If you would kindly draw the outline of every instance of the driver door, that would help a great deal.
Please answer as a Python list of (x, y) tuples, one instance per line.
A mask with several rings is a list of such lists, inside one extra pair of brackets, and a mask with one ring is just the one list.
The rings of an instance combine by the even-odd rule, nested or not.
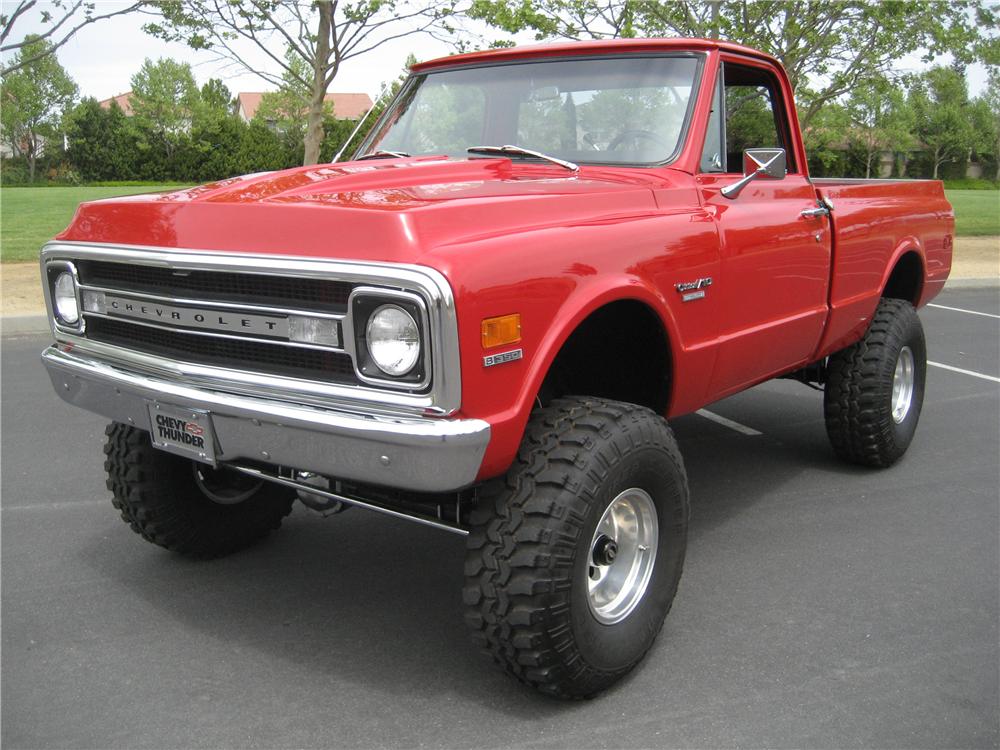
[[(780, 84), (768, 66), (741, 60), (723, 63), (698, 180), (702, 201), (716, 220), (721, 250), (720, 278), (711, 290), (720, 302), (720, 338), (710, 392), (718, 398), (805, 363), (818, 345), (826, 316), (831, 242), (828, 219), (804, 216), (801, 212), (816, 208), (816, 194), (803, 165), (797, 164)], [(720, 190), (742, 178), (743, 150), (751, 148), (785, 148), (789, 166), (784, 179), (754, 179), (734, 199), (723, 196)]]

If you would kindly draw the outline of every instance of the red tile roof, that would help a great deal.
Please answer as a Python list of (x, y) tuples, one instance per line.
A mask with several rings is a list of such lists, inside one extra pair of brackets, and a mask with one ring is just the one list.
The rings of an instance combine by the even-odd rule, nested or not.
[(131, 91), (103, 100), (99, 102), (99, 106), (105, 109), (110, 109), (112, 102), (117, 102), (125, 115), (130, 116), (134, 113), (133, 112), (131, 104), (132, 92)]
[[(365, 93), (330, 93), (325, 96), (326, 101), (332, 104), (334, 117), (341, 119), (356, 119), (362, 116), (372, 107), (373, 103), (369, 95)], [(261, 102), (264, 92), (240, 92), (238, 96), (239, 102), (239, 113), (248, 121), (253, 118)]]
[[(364, 115), (372, 107), (373, 103), (369, 95), (365, 93), (330, 93), (325, 96), (326, 101), (332, 104), (335, 117), (341, 119), (356, 119)], [(239, 104), (239, 113), (248, 121), (252, 119), (260, 104), (264, 92), (240, 92), (238, 96)], [(106, 109), (110, 108), (112, 101), (116, 101), (125, 114), (130, 116), (134, 113), (131, 105), (132, 91), (98, 102), (100, 106)]]

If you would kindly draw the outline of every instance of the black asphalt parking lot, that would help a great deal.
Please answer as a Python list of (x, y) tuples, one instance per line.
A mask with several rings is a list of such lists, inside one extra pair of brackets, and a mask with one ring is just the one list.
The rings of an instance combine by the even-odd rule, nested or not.
[[(214, 562), (189, 562), (144, 542), (119, 521), (104, 487), (102, 461), (103, 420), (60, 402), (37, 360), (45, 337), (5, 338), (2, 348), (2, 738), (3, 748), (454, 747), (997, 747), (1000, 742), (1000, 607), (1000, 382), (1000, 318), (930, 307), (922, 311), (930, 360), (989, 378), (931, 366), (921, 424), (907, 457), (891, 470), (871, 471), (843, 465), (833, 457), (824, 432), (820, 394), (792, 381), (771, 382), (708, 409), (762, 434), (750, 436), (695, 414), (674, 421), (692, 485), (692, 527), (685, 573), (672, 613), (647, 661), (629, 678), (596, 700), (565, 704), (537, 696), (500, 674), (467, 641), (461, 605), (463, 542), (459, 537), (357, 510), (323, 520), (298, 506), (279, 533), (254, 549)], [(998, 316), (1000, 296), (996, 290), (956, 290), (943, 293), (934, 303)]]

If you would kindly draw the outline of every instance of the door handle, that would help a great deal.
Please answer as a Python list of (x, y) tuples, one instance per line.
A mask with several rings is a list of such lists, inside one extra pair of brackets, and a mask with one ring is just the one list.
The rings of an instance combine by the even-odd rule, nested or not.
[(822, 206), (801, 211), (800, 216), (807, 218), (814, 218), (824, 216), (828, 216), (830, 212), (829, 208)]

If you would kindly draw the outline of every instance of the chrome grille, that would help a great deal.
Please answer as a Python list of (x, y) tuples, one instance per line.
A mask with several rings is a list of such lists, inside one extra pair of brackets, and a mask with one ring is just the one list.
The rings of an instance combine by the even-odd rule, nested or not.
[(93, 340), (124, 347), (148, 354), (181, 359), (192, 363), (244, 369), (293, 377), (330, 380), (338, 382), (354, 381), (354, 371), (350, 356), (342, 352), (328, 352), (311, 349), (293, 348), (265, 343), (217, 338), (149, 327), (115, 319), (94, 317), (87, 322), (87, 337)]
[(281, 307), (297, 307), (326, 312), (344, 312), (354, 284), (333, 280), (283, 277), (230, 272), (189, 270), (179, 271), (162, 267), (135, 265), (105, 261), (81, 260), (77, 264), (81, 282), (87, 285), (156, 295), (177, 296), (197, 296), (204, 299), (231, 302), (248, 302), (252, 300), (254, 304)]
[[(173, 268), (98, 260), (80, 260), (76, 264), (82, 291), (85, 325), (84, 336), (89, 340), (180, 362), (330, 383), (353, 385), (359, 384), (350, 354), (343, 350), (342, 316), (346, 313), (350, 292), (357, 286), (345, 281), (224, 271)], [(340, 343), (320, 345), (289, 341), (289, 320), (315, 315), (333, 323)], [(104, 301), (88, 306), (88, 297)]]

